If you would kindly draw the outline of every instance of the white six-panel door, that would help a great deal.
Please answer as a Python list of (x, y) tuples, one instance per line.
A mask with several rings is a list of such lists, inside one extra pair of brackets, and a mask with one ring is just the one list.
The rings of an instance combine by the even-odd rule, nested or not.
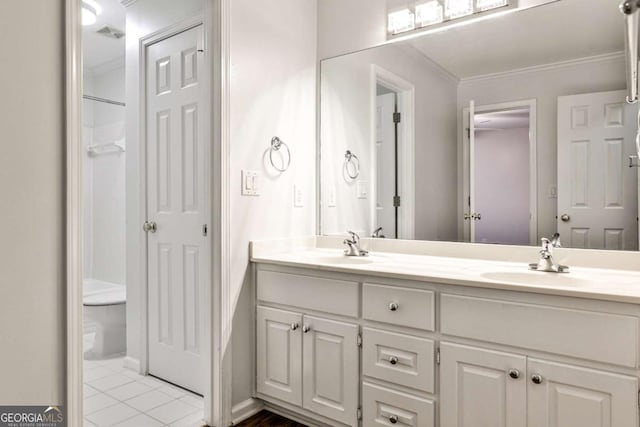
[(558, 231), (562, 236), (566, 246), (581, 248), (623, 250), (638, 250), (638, 195), (636, 169), (628, 167), (628, 156), (635, 153), (635, 142), (637, 105), (631, 106), (624, 101), (626, 92), (624, 90), (558, 97)]
[(444, 342), (441, 345), (441, 365), (440, 370), (441, 416), (440, 425), (448, 427), (526, 427), (526, 366), (526, 356), (517, 355)]
[(209, 223), (208, 155), (206, 133), (206, 91), (203, 84), (203, 56), (200, 50), (203, 37), (202, 25), (149, 45), (146, 52), (146, 121), (147, 219), (157, 224), (156, 233), (148, 233), (148, 369), (151, 374), (199, 393), (204, 393), (205, 376), (205, 337), (209, 330), (206, 325), (206, 287), (210, 285), (210, 245), (203, 226)]

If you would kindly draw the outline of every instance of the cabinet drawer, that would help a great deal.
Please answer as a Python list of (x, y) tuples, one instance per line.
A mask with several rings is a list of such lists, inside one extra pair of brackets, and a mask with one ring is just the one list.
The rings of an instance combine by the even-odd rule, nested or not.
[(363, 396), (362, 400), (363, 408), (363, 426), (388, 426), (395, 425), (417, 427), (434, 427), (434, 402), (430, 400), (421, 398), (405, 393), (394, 391), (364, 382), (363, 385)]
[(298, 307), (357, 318), (359, 314), (358, 305), (359, 284), (355, 282), (328, 279), (269, 271), (258, 271), (257, 278), (257, 297), (259, 301), (268, 302)]
[(365, 283), (363, 289), (363, 315), (365, 319), (433, 331), (435, 323), (435, 316), (434, 293), (430, 291), (401, 287)]
[(434, 389), (434, 344), (432, 340), (364, 327), (363, 332), (363, 374), (423, 391), (433, 393)]
[(444, 294), (441, 297), (441, 331), (445, 334), (542, 351), (628, 367), (636, 367), (638, 342), (638, 319), (632, 316), (506, 301), (454, 295)]

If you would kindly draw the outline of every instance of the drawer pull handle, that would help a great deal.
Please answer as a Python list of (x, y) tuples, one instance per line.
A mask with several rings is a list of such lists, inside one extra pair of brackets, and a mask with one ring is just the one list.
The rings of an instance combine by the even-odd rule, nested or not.
[(396, 365), (398, 362), (398, 358), (395, 356), (393, 356), (389, 358), (389, 363), (392, 365)]
[(397, 415), (391, 415), (389, 418), (389, 420), (391, 424), (395, 424), (397, 423), (399, 418), (398, 417)]
[(304, 333), (308, 333), (311, 329), (312, 328), (308, 325), (304, 325), (303, 327), (303, 331)]
[(516, 369), (512, 369), (508, 371), (509, 375), (512, 379), (517, 379), (520, 377), (520, 373), (519, 370)]
[(390, 303), (388, 307), (390, 311), (392, 311), (394, 312), (398, 310), (399, 308), (399, 307), (398, 303), (393, 302), (391, 303)]
[(297, 323), (292, 323), (290, 326), (292, 331), (296, 331), (299, 327), (299, 324)]
[(541, 384), (543, 381), (543, 379), (541, 375), (537, 374), (533, 374), (531, 378), (531, 379), (534, 384)]

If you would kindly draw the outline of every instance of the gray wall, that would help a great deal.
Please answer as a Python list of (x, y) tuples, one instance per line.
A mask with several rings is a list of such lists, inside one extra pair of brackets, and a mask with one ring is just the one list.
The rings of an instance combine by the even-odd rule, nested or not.
[(62, 404), (64, 399), (65, 363), (65, 326), (64, 165), (65, 153), (64, 130), (64, 2), (60, 0), (3, 0), (0, 15), (0, 47), (4, 60), (0, 72), (0, 136), (0, 196), (2, 200), (2, 219), (0, 229), (0, 404)]

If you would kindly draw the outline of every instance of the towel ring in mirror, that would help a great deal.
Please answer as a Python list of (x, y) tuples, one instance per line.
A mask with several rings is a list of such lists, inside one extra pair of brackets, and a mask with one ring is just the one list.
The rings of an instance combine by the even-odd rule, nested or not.
[(348, 149), (345, 153), (344, 169), (347, 176), (351, 179), (356, 179), (359, 175), (360, 164), (358, 157), (349, 150)]
[[(269, 157), (270, 162), (273, 168), (280, 172), (284, 172), (289, 168), (291, 161), (291, 154), (289, 148), (285, 142), (275, 135), (271, 140), (270, 148)], [(286, 162), (283, 160), (285, 164), (282, 168), (277, 166), (274, 161), (273, 157), (273, 153), (279, 151), (283, 146), (286, 150)]]

